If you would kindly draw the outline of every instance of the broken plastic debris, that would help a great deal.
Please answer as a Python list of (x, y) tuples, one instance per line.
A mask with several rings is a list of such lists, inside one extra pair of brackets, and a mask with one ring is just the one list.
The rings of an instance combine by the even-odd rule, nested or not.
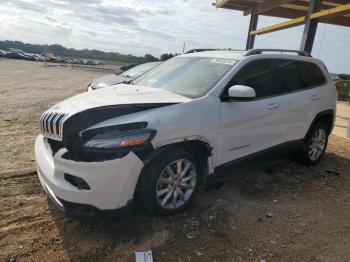
[(153, 257), (151, 249), (150, 251), (135, 251), (135, 261), (138, 262), (153, 262)]

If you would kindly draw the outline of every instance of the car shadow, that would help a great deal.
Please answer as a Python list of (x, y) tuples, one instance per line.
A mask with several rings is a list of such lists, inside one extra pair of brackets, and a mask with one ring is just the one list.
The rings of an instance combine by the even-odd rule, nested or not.
[[(67, 253), (72, 260), (95, 260), (100, 257), (106, 257), (116, 246), (125, 245), (129, 248), (136, 245), (155, 233), (164, 230), (171, 230), (175, 235), (182, 234), (182, 225), (190, 218), (198, 218), (203, 216), (211, 207), (215, 206), (219, 199), (226, 200), (238, 195), (246, 199), (270, 199), (281, 193), (293, 195), (302, 193), (316, 181), (321, 181), (325, 183), (329, 183), (345, 175), (344, 166), (350, 166), (350, 160), (331, 153), (326, 153), (319, 165), (307, 167), (287, 158), (283, 158), (270, 162), (265, 158), (237, 166), (228, 166), (220, 170), (214, 179), (209, 180), (210, 185), (198, 196), (189, 210), (172, 217), (151, 217), (146, 215), (135, 205), (123, 213), (116, 213), (105, 216), (99, 216), (93, 219), (84, 220), (68, 217), (51, 205), (50, 206), (52, 216), (59, 231), (60, 237)], [(173, 229), (177, 227), (181, 229)]]
[(233, 188), (237, 192), (235, 193), (250, 199), (271, 198), (277, 194), (281, 193), (293, 195), (302, 193), (316, 182), (325, 183), (330, 183), (334, 180), (345, 175), (347, 171), (341, 167), (350, 166), (350, 160), (341, 156), (330, 153), (326, 153), (321, 161), (317, 165), (311, 166), (306, 166), (302, 165), (290, 157), (283, 157), (275, 159), (268, 157), (263, 157), (238, 165), (228, 166), (221, 169), (215, 176), (208, 188), (207, 193), (212, 193), (217, 194), (216, 191), (222, 192), (224, 198), (226, 192), (231, 192)]

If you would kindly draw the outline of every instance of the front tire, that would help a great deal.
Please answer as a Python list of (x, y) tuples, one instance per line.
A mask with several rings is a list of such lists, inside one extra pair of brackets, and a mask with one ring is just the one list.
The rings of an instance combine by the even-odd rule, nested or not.
[(318, 163), (324, 155), (328, 142), (329, 129), (327, 125), (322, 122), (319, 122), (313, 127), (305, 139), (301, 151), (299, 155), (299, 162), (305, 165), (314, 165)]
[(201, 184), (201, 170), (196, 160), (190, 152), (184, 148), (174, 148), (163, 153), (145, 167), (141, 175), (136, 188), (135, 197), (136, 202), (151, 215), (171, 215), (179, 212), (187, 208), (191, 203)]

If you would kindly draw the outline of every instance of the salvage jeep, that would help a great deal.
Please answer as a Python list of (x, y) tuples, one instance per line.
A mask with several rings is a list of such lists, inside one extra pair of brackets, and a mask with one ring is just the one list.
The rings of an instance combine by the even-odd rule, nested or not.
[(302, 163), (312, 166), (320, 161), (326, 149), (328, 137), (332, 130), (336, 111), (337, 90), (324, 64), (320, 61), (301, 51), (253, 49), (248, 51), (238, 51), (224, 50), (189, 53), (172, 58), (129, 84), (123, 84), (77, 95), (53, 106), (39, 118), (41, 132), (35, 142), (35, 153), (39, 180), (50, 199), (67, 213), (90, 216), (102, 211), (114, 210), (126, 207), (133, 200), (152, 215), (170, 215), (186, 209), (208, 178), (215, 175), (220, 167), (247, 159), (261, 153), (265, 154), (273, 150), (286, 149)]

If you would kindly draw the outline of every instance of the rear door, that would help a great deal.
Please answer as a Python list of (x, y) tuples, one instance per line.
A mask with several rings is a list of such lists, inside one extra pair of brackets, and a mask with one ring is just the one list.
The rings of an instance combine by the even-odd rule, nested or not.
[(286, 117), (285, 125), (283, 133), (283, 138), (284, 142), (303, 139), (317, 113), (322, 111), (322, 102), (324, 99), (325, 88), (327, 87), (325, 76), (316, 64), (309, 62), (299, 60), (280, 60), (281, 73), (283, 74), (286, 80), (285, 83), (285, 89), (289, 91), (284, 97), (285, 104), (289, 111)]

